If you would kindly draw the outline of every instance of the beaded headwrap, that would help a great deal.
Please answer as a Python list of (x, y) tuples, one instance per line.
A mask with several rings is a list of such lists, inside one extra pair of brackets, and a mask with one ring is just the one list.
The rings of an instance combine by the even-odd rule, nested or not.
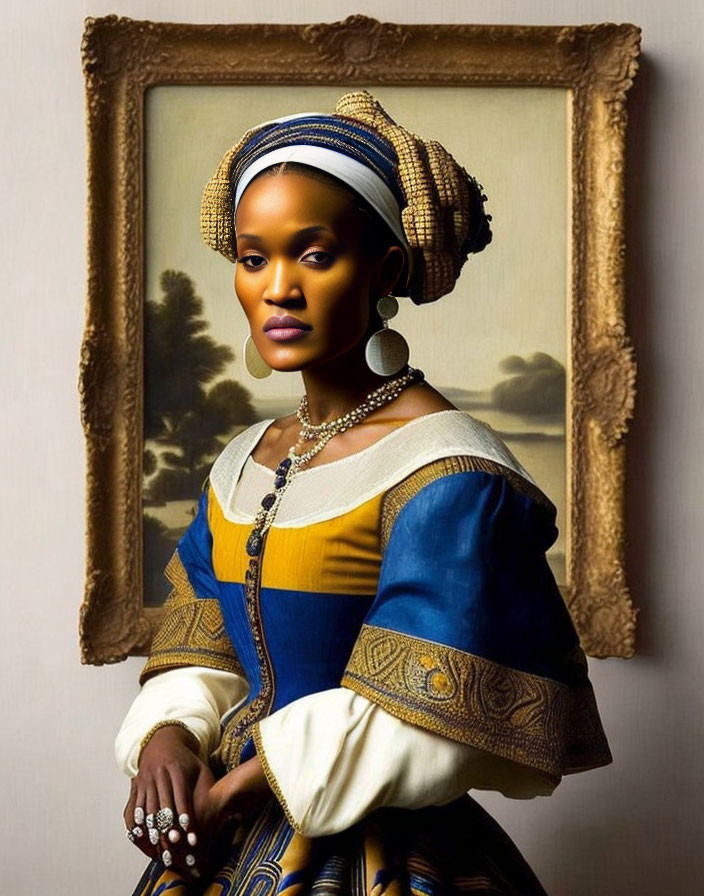
[(280, 163), (297, 163), (320, 169), (335, 177), (361, 195), (383, 220), (406, 249), (407, 244), (401, 221), (401, 208), (406, 202), (399, 190), (396, 156), (391, 147), (372, 132), (346, 120), (318, 115), (289, 116), (285, 133), (280, 128), (280, 122), (273, 122), (250, 142), (238, 158), (231, 172), (231, 185), (234, 189), (234, 213), (247, 186), (258, 173)]
[[(333, 115), (316, 114), (291, 116), (255, 126), (244, 134), (238, 143), (229, 149), (204, 190), (201, 208), (201, 230), (206, 243), (232, 261), (236, 259), (234, 216), (237, 200), (251, 177), (268, 165), (282, 160), (278, 151), (284, 147), (320, 147), (366, 167), (370, 186), (367, 190), (349, 179), (344, 181), (366, 199), (399, 238), (410, 255), (411, 276), (407, 283), (396, 285), (395, 295), (409, 295), (416, 304), (431, 302), (451, 291), (469, 254), (480, 251), (491, 241), (490, 218), (484, 212), (485, 197), (480, 186), (437, 141), (426, 141), (395, 123), (371, 94), (365, 90), (347, 93), (337, 101)], [(374, 201), (374, 191), (380, 189), (380, 183), (392, 198), (391, 204)], [(303, 163), (335, 173), (324, 161), (307, 160)], [(396, 216), (395, 206), (399, 209), (401, 234)]]

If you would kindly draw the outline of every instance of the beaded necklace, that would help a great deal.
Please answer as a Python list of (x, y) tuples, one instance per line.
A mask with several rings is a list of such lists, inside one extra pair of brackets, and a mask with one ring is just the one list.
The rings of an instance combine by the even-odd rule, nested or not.
[[(408, 366), (404, 374), (383, 384), (371, 393), (355, 408), (339, 418), (318, 424), (312, 424), (309, 415), (307, 396), (302, 398), (296, 413), (301, 426), (299, 438), (279, 464), (275, 472), (274, 489), (263, 497), (260, 509), (255, 518), (254, 525), (246, 544), (246, 553), (253, 558), (259, 557), (262, 551), (265, 536), (272, 524), (281, 502), (283, 495), (291, 483), (296, 473), (310, 462), (334, 436), (342, 433), (367, 417), (371, 413), (394, 400), (405, 388), (424, 379), (422, 371)], [(316, 443), (302, 454), (297, 454), (296, 449), (304, 443), (313, 439)]]

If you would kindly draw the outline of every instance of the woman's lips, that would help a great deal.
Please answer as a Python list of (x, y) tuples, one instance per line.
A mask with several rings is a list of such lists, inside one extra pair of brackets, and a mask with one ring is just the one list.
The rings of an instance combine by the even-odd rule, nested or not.
[(303, 336), (313, 328), (311, 326), (292, 316), (287, 315), (282, 317), (270, 317), (265, 323), (263, 329), (267, 336), (275, 341), (287, 341), (299, 338)]

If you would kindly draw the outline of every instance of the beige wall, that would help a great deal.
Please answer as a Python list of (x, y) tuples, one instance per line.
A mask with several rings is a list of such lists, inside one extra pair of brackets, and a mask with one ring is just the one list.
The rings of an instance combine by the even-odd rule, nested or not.
[(120, 814), (127, 787), (112, 763), (112, 736), (134, 691), (139, 659), (108, 668), (81, 668), (75, 636), (83, 573), (83, 445), (78, 416), (76, 377), (85, 280), (85, 177), (83, 87), (78, 55), (83, 17), (116, 11), (138, 18), (225, 21), (316, 21), (362, 11), (386, 20), (540, 23), (634, 21), (643, 27), (646, 58), (632, 100), (630, 176), (630, 323), (640, 362), (638, 419), (632, 431), (629, 487), (630, 581), (641, 612), (638, 659), (592, 663), (593, 676), (616, 761), (611, 768), (566, 780), (551, 799), (528, 803), (485, 800), (518, 842), (553, 896), (690, 894), (699, 891), (702, 873), (701, 772), (703, 621), (701, 556), (704, 533), (701, 466), (704, 309), (701, 299), (704, 270), (702, 198), (704, 182), (704, 12), (700, 1), (629, 0), (448, 2), (299, 2), (204, 0), (86, 3), (75, 0), (26, 0), (3, 9), (2, 64), (2, 314), (0, 363), (3, 388), (1, 456), (5, 479), (1, 533), (3, 609), (1, 667), (0, 889), (5, 893), (127, 894), (142, 866), (138, 853), (123, 840)]

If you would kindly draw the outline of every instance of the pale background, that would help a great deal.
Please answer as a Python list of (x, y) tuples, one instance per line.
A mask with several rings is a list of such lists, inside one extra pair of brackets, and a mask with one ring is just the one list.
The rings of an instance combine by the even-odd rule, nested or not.
[(3, 616), (0, 680), (2, 684), (0, 891), (15, 896), (46, 891), (74, 896), (128, 894), (144, 863), (122, 837), (120, 815), (127, 789), (112, 761), (112, 738), (134, 690), (140, 659), (105, 668), (82, 668), (77, 661), (77, 611), (83, 587), (84, 465), (76, 386), (85, 286), (85, 159), (83, 86), (78, 53), (83, 17), (117, 11), (138, 18), (214, 21), (332, 21), (358, 10), (386, 20), (555, 24), (610, 20), (642, 25), (647, 56), (631, 99), (629, 222), (629, 314), (640, 363), (638, 415), (631, 433), (628, 507), (630, 584), (641, 611), (639, 653), (635, 660), (591, 662), (592, 675), (616, 761), (610, 768), (566, 779), (551, 799), (524, 803), (482, 798), (515, 838), (553, 896), (658, 896), (699, 893), (704, 873), (702, 841), (702, 694), (704, 607), (702, 600), (704, 521), (701, 462), (704, 313), (703, 193), (704, 117), (704, 10), (699, 0), (662, 4), (660, 0), (444, 2), (258, 2), (94, 2), (32, 0), (5, 8), (1, 41), (3, 133), (2, 257), (4, 322), (0, 328), (3, 438), (0, 458), (6, 475), (1, 535)]

